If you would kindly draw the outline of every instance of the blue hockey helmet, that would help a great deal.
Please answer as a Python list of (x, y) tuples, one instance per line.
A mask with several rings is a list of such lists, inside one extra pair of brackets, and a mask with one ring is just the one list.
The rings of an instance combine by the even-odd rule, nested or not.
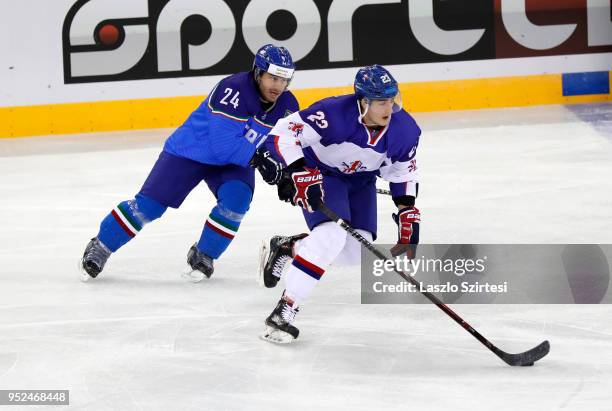
[(295, 69), (295, 65), (289, 52), (285, 47), (279, 47), (272, 44), (266, 44), (259, 49), (255, 55), (253, 66), (256, 78), (258, 77), (264, 72), (286, 79), (289, 83), (293, 76)]
[(393, 99), (394, 103), (393, 111), (396, 112), (400, 110), (402, 106), (401, 96), (397, 82), (388, 70), (379, 65), (375, 65), (364, 67), (358, 70), (355, 78), (354, 87), (355, 93), (358, 99), (364, 98), (369, 102), (375, 100), (382, 100)]

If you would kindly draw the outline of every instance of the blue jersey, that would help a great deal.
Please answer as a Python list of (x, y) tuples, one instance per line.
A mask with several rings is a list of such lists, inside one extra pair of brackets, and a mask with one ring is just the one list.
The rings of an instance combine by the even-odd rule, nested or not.
[(218, 83), (207, 98), (165, 142), (164, 151), (176, 156), (187, 158), (204, 164), (217, 165), (233, 164), (243, 166), (247, 166), (257, 146), (261, 144), (273, 126), (278, 120), (300, 109), (292, 92), (286, 91), (280, 95), (274, 104), (266, 109), (262, 106), (257, 85), (251, 72), (241, 72), (225, 78)]
[(357, 178), (376, 174), (389, 182), (393, 197), (408, 195), (416, 196), (416, 188), (418, 180), (416, 158), (416, 153), (421, 131), (413, 118), (404, 109), (393, 114), (388, 125), (380, 130), (374, 130), (361, 123), (357, 97), (353, 94), (328, 98), (315, 103), (306, 109), (293, 114), (279, 121), (271, 132), (266, 144), (279, 160), (288, 165), (303, 157), (307, 164), (318, 167), (325, 174)]

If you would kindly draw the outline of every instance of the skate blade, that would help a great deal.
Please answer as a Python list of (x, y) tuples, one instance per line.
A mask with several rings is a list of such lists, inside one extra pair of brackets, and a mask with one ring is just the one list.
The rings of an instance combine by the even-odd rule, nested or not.
[(79, 278), (81, 282), (85, 282), (83, 283), (90, 281), (92, 278), (89, 274), (84, 271), (83, 270), (80, 274)]
[(260, 287), (265, 288), (264, 275), (264, 270), (268, 255), (268, 249), (267, 245), (265, 241), (262, 241), (262, 244), (260, 252), (260, 257), (258, 270), (257, 283)]
[(191, 270), (190, 268), (181, 273), (181, 277), (186, 280), (193, 283), (198, 283), (202, 281), (202, 280), (207, 277), (201, 272), (197, 270)]
[(79, 278), (81, 282), (87, 282), (93, 278), (85, 271), (85, 270), (82, 265), (82, 259), (79, 259), (78, 264), (77, 262), (77, 267), (79, 275)]
[(265, 331), (260, 337), (262, 340), (273, 343), (278, 344), (287, 344), (292, 343), (295, 339), (293, 336), (285, 332), (269, 326), (267, 326)]

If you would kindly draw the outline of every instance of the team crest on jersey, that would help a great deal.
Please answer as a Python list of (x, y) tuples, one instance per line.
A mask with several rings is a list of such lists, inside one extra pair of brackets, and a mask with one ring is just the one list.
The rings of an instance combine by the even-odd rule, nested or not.
[(343, 162), (342, 164), (344, 168), (341, 170), (343, 173), (350, 174), (360, 171), (366, 170), (367, 169), (362, 163), (360, 160), (356, 160), (349, 163)]
[(304, 124), (300, 123), (292, 122), (290, 122), (288, 128), (291, 132), (293, 132), (295, 137), (297, 138), (303, 134)]
[(417, 170), (417, 168), (416, 159), (412, 159), (409, 164), (408, 168), (408, 172), (413, 172)]

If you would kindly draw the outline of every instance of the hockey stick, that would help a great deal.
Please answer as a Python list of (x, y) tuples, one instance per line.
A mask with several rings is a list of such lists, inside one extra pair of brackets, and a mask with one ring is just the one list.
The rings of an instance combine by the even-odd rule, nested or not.
[[(513, 366), (530, 366), (548, 354), (550, 349), (550, 345), (548, 341), (544, 341), (537, 346), (525, 352), (515, 354), (507, 353), (498, 348), (470, 325), (432, 293), (421, 291), (422, 294), (449, 316), (508, 365)], [(361, 235), (353, 228), (339, 217), (334, 211), (329, 208), (322, 202), (316, 211), (320, 211), (337, 224), (363, 245), (367, 249), (380, 259), (385, 260), (389, 260), (381, 251)], [(412, 277), (407, 275), (401, 271), (394, 269), (395, 272), (404, 279), (420, 289), (419, 282)]]
[(376, 190), (377, 194), (390, 195), (391, 195), (391, 191), (390, 190), (382, 189), (377, 188)]

